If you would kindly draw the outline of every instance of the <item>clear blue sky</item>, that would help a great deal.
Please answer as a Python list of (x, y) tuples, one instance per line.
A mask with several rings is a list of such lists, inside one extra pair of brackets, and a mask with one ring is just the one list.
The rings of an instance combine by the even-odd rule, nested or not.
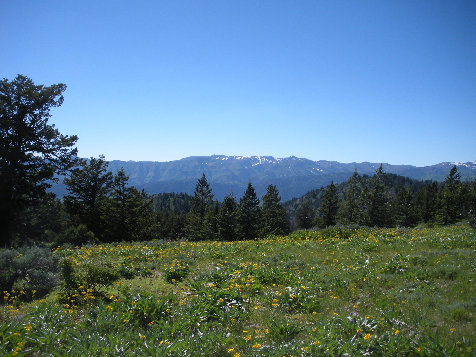
[(444, 161), (476, 161), (476, 0), (358, 1), (112, 1), (16, 0), (0, 2), (0, 77), (12, 79), (20, 72), (39, 84), (65, 83), (68, 87), (62, 107), (54, 110), (52, 120), (63, 134), (77, 134), (79, 154), (84, 157), (105, 155), (107, 159), (169, 161), (193, 155), (271, 155), (277, 157), (298, 156), (314, 160), (367, 161), (424, 166)]

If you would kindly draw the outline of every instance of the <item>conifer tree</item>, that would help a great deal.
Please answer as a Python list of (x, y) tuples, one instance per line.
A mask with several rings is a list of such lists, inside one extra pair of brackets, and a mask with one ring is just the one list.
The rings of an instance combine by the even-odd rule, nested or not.
[(395, 202), (394, 209), (394, 220), (397, 225), (407, 227), (414, 226), (417, 222), (417, 218), (413, 195), (411, 189), (403, 186), (399, 188)]
[(102, 215), (105, 225), (105, 240), (114, 241), (147, 240), (152, 238), (156, 228), (155, 217), (152, 210), (151, 199), (145, 192), (140, 192), (134, 187), (128, 184), (129, 177), (125, 173), (121, 168), (114, 177), (111, 195), (105, 199), (101, 209)]
[(439, 191), (439, 207), (437, 213), (437, 218), (440, 223), (445, 224), (451, 224), (462, 218), (463, 202), (461, 198), (461, 186), (460, 175), (457, 171), (456, 165), (454, 165), (450, 171)]
[(421, 211), (421, 218), (425, 223), (432, 222), (436, 219), (435, 218), (438, 206), (438, 186), (437, 182), (432, 182), (424, 186), (422, 194)]
[(279, 195), (278, 188), (274, 185), (268, 185), (266, 194), (263, 196), (262, 215), (262, 236), (273, 235), (281, 235), (287, 233), (289, 229), (289, 225), (286, 211), (284, 207), (280, 204), (281, 197)]
[(211, 207), (213, 201), (213, 197), (212, 190), (209, 185), (205, 176), (205, 174), (204, 173), (200, 179), (197, 182), (191, 204), (191, 212), (190, 212), (187, 226), (187, 230), (189, 238), (193, 240), (201, 240), (206, 238), (204, 233), (204, 227), (205, 217), (208, 211)]
[(20, 221), (25, 210), (45, 198), (55, 174), (65, 174), (76, 162), (76, 155), (77, 151), (74, 147), (78, 137), (61, 135), (54, 125), (48, 123), (51, 108), (61, 106), (66, 85), (58, 84), (49, 86), (35, 85), (32, 80), (19, 74), (14, 80), (10, 81), (6, 79), (0, 80), (0, 246), (4, 247), (12, 243), (20, 226), (25, 223)]
[(238, 240), (238, 218), (237, 220), (238, 213), (237, 209), (238, 209), (234, 196), (231, 194), (225, 197), (219, 211), (218, 225), (218, 229), (220, 240), (231, 241)]
[(203, 235), (204, 239), (211, 240), (219, 240), (221, 239), (219, 231), (219, 225), (220, 207), (219, 202), (215, 201), (207, 212), (205, 216), (204, 222)]
[(249, 182), (246, 190), (239, 202), (238, 213), (239, 234), (242, 239), (253, 239), (258, 237), (260, 229), (260, 218), (261, 210), (259, 206), (260, 202), (252, 185), (251, 182)]
[(362, 222), (363, 215), (362, 184), (361, 177), (355, 171), (351, 177), (347, 180), (346, 185), (344, 192), (344, 200), (339, 207), (338, 214), (338, 220), (345, 224), (358, 224)]
[(104, 223), (101, 217), (101, 206), (111, 189), (113, 182), (113, 177), (112, 173), (107, 171), (108, 164), (102, 155), (98, 158), (92, 158), (88, 161), (82, 159), (80, 167), (73, 169), (70, 176), (64, 179), (68, 193), (64, 198), (64, 201), (67, 212), (71, 215), (76, 224), (84, 224), (97, 238), (101, 238), (104, 230)]
[(319, 209), (319, 212), (322, 217), (323, 221), (322, 222), (325, 227), (332, 226), (336, 224), (336, 220), (339, 202), (337, 193), (337, 189), (333, 182), (325, 189), (321, 202)]
[(296, 212), (296, 219), (297, 227), (300, 228), (307, 229), (311, 228), (315, 224), (313, 224), (316, 217), (316, 214), (311, 205), (309, 201), (304, 201), (299, 207)]
[(384, 174), (382, 166), (381, 164), (379, 168), (373, 176), (370, 183), (369, 208), (369, 214), (370, 226), (385, 227), (389, 225), (391, 220), (390, 213), (390, 209), (385, 187)]

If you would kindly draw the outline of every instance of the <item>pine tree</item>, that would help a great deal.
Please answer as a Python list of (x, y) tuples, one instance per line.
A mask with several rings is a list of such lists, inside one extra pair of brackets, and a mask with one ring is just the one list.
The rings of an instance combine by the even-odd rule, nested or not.
[(407, 227), (413, 226), (417, 223), (418, 219), (416, 213), (413, 194), (410, 188), (403, 186), (399, 188), (395, 202), (394, 209), (394, 220), (397, 225)]
[(362, 185), (361, 177), (355, 171), (351, 177), (347, 180), (346, 185), (344, 192), (344, 200), (339, 207), (338, 214), (338, 221), (339, 221), (345, 224), (361, 224), (364, 213), (362, 210), (363, 209), (362, 190), (363, 190)]
[(437, 220), (443, 224), (451, 224), (462, 218), (463, 206), (461, 196), (461, 184), (460, 177), (456, 165), (453, 166), (440, 189), (439, 194), (439, 207), (437, 213)]
[(229, 241), (233, 241), (238, 240), (238, 218), (237, 220), (238, 212), (238, 207), (234, 197), (231, 193), (225, 197), (219, 211), (218, 226), (219, 235), (221, 240)]
[(238, 210), (238, 215), (239, 233), (241, 238), (246, 240), (251, 239), (257, 238), (259, 234), (260, 228), (260, 220), (261, 210), (259, 206), (260, 202), (252, 185), (250, 181), (243, 196), (240, 200)]
[(35, 85), (32, 80), (19, 74), (14, 80), (10, 81), (4, 79), (0, 81), (0, 246), (4, 247), (12, 243), (21, 224), (26, 222), (20, 222), (25, 209), (45, 198), (55, 174), (64, 174), (75, 164), (77, 150), (73, 147), (77, 140), (77, 136), (67, 136), (60, 134), (54, 125), (48, 124), (51, 108), (61, 106), (66, 85), (58, 84), (49, 86)]
[(191, 204), (191, 213), (190, 211), (187, 227), (187, 232), (190, 239), (195, 240), (200, 240), (205, 239), (204, 228), (205, 217), (213, 202), (213, 197), (212, 190), (209, 185), (206, 179), (205, 174), (204, 173), (200, 179), (197, 182)]
[(425, 223), (432, 222), (435, 220), (437, 210), (438, 206), (438, 185), (436, 182), (432, 182), (426, 185), (423, 189), (422, 195), (421, 212), (421, 218)]
[(312, 227), (315, 219), (316, 218), (316, 214), (311, 205), (309, 201), (304, 201), (299, 207), (296, 212), (296, 219), (297, 227), (299, 228), (308, 229)]
[(101, 238), (104, 230), (104, 223), (101, 217), (101, 206), (111, 189), (113, 182), (113, 177), (112, 173), (107, 171), (108, 164), (105, 160), (103, 155), (98, 158), (92, 158), (88, 161), (82, 160), (80, 167), (72, 170), (70, 177), (64, 179), (68, 193), (64, 198), (66, 210), (77, 224), (84, 224), (97, 238)]
[(101, 210), (105, 225), (105, 240), (114, 241), (147, 240), (153, 238), (156, 228), (155, 217), (152, 210), (151, 199), (145, 192), (140, 192), (134, 187), (128, 184), (129, 178), (121, 168), (114, 177), (111, 195), (105, 199)]
[(262, 217), (262, 228), (261, 232), (262, 236), (273, 235), (281, 235), (287, 233), (289, 229), (289, 225), (286, 210), (280, 203), (281, 198), (278, 191), (276, 186), (272, 185), (268, 185), (266, 194), (263, 196)]
[(325, 189), (321, 202), (319, 209), (319, 212), (323, 219), (322, 224), (326, 227), (335, 225), (336, 221), (337, 213), (339, 205), (339, 201), (337, 193), (337, 189), (333, 182)]
[(376, 172), (371, 179), (369, 201), (370, 199), (369, 214), (370, 226), (384, 227), (389, 226), (391, 219), (390, 214), (389, 203), (387, 198), (386, 189), (384, 181), (384, 175), (383, 169), (381, 164), (379, 168)]
[(205, 216), (203, 232), (203, 239), (210, 240), (219, 240), (221, 239), (219, 231), (219, 226), (220, 206), (218, 202), (219, 201), (215, 201), (211, 208), (207, 212)]

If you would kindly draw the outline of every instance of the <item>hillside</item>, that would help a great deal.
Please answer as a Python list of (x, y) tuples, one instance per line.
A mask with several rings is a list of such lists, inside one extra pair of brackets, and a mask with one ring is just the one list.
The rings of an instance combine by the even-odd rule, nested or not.
[[(215, 198), (220, 200), (232, 191), (236, 197), (240, 197), (244, 191), (249, 181), (253, 183), (259, 197), (263, 196), (269, 184), (275, 184), (278, 188), (283, 201), (298, 197), (312, 190), (326, 186), (332, 181), (339, 183), (346, 181), (355, 170), (361, 175), (373, 175), (381, 163), (343, 163), (322, 160), (316, 161), (296, 157), (278, 158), (267, 156), (232, 156), (215, 155), (211, 156), (195, 156), (168, 162), (132, 161), (111, 161), (109, 165), (110, 170), (114, 172), (122, 167), (130, 177), (131, 184), (150, 193), (159, 193), (172, 192), (193, 194), (194, 187), (198, 178), (204, 173), (213, 190)], [(408, 165), (399, 165), (383, 164), (384, 171), (418, 180), (429, 180), (442, 181), (447, 175), (453, 165), (457, 165), (462, 180), (476, 178), (476, 162), (460, 163), (451, 163), (447, 162), (431, 166), (419, 167)]]

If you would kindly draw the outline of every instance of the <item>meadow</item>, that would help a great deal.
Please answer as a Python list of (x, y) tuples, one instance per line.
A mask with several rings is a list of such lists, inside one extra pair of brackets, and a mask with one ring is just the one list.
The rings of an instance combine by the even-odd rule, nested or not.
[(4, 291), (0, 308), (0, 355), (5, 356), (199, 356), (308, 356), (331, 355), (445, 356), (474, 355), (476, 292), (474, 281), (476, 274), (476, 231), (464, 224), (445, 227), (405, 229), (338, 228), (294, 232), (288, 236), (236, 242), (163, 242), (123, 243), (76, 247), (57, 247), (53, 253), (60, 261), (58, 272), (62, 283), (41, 299), (35, 298), (35, 291)]

